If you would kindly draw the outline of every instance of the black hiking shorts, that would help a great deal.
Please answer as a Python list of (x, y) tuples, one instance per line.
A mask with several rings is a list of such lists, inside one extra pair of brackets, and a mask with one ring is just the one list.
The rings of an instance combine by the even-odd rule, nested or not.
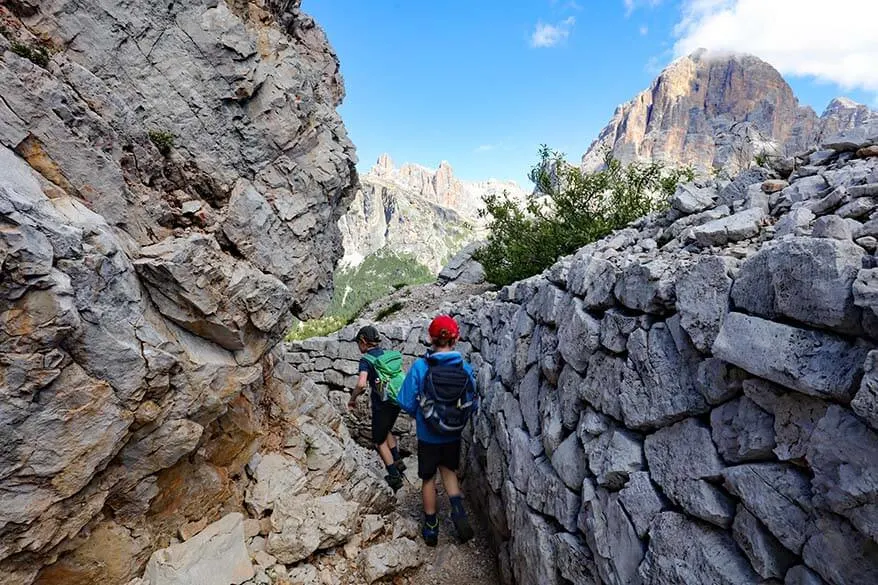
[(430, 480), (435, 476), (437, 469), (441, 466), (453, 471), (458, 470), (461, 447), (461, 441), (459, 439), (448, 443), (429, 443), (418, 440), (418, 475), (421, 480)]
[(383, 401), (372, 399), (372, 415), (371, 426), (372, 442), (377, 446), (385, 442), (395, 423), (400, 413), (400, 407), (391, 401), (381, 402)]

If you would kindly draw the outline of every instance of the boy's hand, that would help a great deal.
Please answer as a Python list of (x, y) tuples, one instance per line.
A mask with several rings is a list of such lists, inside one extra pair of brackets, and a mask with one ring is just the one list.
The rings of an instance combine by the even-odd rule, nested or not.
[(347, 406), (348, 410), (354, 410), (356, 406), (356, 397), (350, 397), (352, 398), (348, 401)]

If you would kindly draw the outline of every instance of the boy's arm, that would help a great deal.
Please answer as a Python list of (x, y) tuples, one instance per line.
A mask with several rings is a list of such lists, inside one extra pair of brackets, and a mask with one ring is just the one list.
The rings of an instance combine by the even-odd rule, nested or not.
[(419, 358), (409, 370), (404, 380), (403, 384), (397, 397), (397, 401), (402, 409), (410, 415), (414, 416), (417, 409), (417, 397), (420, 390), (423, 373), (423, 362)]
[(368, 363), (365, 359), (361, 358), (359, 366), (359, 372), (357, 381), (355, 387), (352, 392), (348, 404), (348, 408), (351, 409), (355, 408), (356, 399), (364, 392), (368, 385)]

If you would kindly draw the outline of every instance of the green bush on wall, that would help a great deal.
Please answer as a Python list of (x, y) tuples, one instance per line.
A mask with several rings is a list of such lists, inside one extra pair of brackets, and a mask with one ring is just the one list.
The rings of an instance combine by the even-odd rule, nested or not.
[(538, 188), (523, 204), (511, 199), (507, 193), (484, 196), (485, 208), (479, 213), (489, 219), (488, 244), (476, 253), (475, 257), (484, 267), (488, 281), (498, 285), (505, 285), (540, 273), (559, 259), (649, 213), (664, 208), (681, 180), (693, 180), (694, 174), (690, 168), (671, 169), (658, 162), (622, 164), (609, 153), (605, 154), (604, 169), (594, 172), (585, 172), (566, 161), (560, 153), (543, 146), (540, 150), (540, 159), (528, 175)]

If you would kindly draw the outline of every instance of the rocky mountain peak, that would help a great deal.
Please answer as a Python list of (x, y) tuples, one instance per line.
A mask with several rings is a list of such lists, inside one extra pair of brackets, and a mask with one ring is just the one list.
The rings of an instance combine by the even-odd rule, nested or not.
[(406, 163), (397, 168), (388, 154), (382, 154), (372, 168), (360, 177), (360, 188), (346, 215), (339, 220), (345, 254), (341, 264), (345, 266), (357, 265), (370, 254), (384, 248), (413, 255), (417, 261), (438, 273), (446, 261), (466, 245), (483, 235), (483, 220), (477, 216), (486, 194), (507, 191), (515, 197), (524, 198), (525, 192), (516, 182), (492, 179), (481, 181), (465, 181), (458, 178), (449, 162), (443, 160), (435, 170), (418, 164)]
[(379, 156), (375, 166), (369, 171), (378, 176), (383, 176), (391, 174), (394, 169), (394, 164), (392, 159), (389, 154), (384, 153)]
[(606, 149), (624, 162), (639, 160), (658, 160), (670, 163), (691, 165), (702, 172), (721, 169), (733, 172), (746, 167), (758, 153), (787, 155), (809, 149), (819, 143), (821, 138), (864, 123), (877, 115), (865, 106), (843, 97), (832, 101), (821, 118), (809, 107), (799, 103), (791, 88), (776, 69), (753, 55), (713, 52), (702, 49), (678, 59), (661, 72), (651, 85), (632, 100), (618, 107), (610, 121), (582, 158), (582, 165), (587, 170), (599, 169)]

